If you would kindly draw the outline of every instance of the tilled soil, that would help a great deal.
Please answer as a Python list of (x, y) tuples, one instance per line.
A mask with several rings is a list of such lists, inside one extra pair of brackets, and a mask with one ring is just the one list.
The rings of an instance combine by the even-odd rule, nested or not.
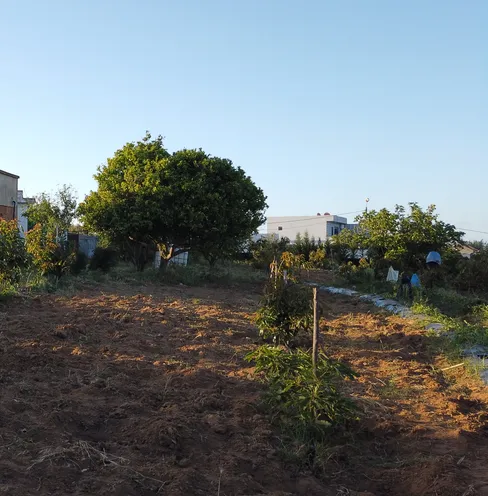
[(314, 466), (297, 466), (285, 461), (279, 431), (270, 424), (258, 401), (263, 388), (242, 356), (255, 347), (256, 332), (251, 319), (259, 298), (258, 289), (118, 286), (117, 290), (107, 288), (86, 290), (72, 296), (50, 295), (12, 299), (0, 306), (0, 493), (17, 496), (83, 494), (112, 495), (311, 495), (460, 495), (488, 494), (486, 390), (461, 367), (441, 372), (449, 364), (433, 353), (430, 340), (416, 324), (386, 314), (351, 298), (322, 296), (325, 310), (321, 326), (326, 352), (351, 364), (361, 375), (357, 381), (345, 384), (363, 410), (362, 421), (330, 439), (330, 449), (317, 454)]
[[(441, 352), (439, 338), (428, 336), (420, 322), (401, 318), (376, 309), (354, 298), (323, 295), (322, 300), (325, 310), (325, 319), (322, 327), (325, 345), (330, 355), (347, 362), (360, 374), (358, 380), (347, 384), (350, 393), (363, 408), (362, 420), (357, 430), (349, 433), (347, 446), (336, 446), (330, 460), (322, 467), (328, 472), (329, 482), (367, 491), (377, 495), (436, 495), (449, 496), (488, 495), (488, 390), (465, 365), (453, 368)], [(335, 460), (337, 476), (330, 474)]]

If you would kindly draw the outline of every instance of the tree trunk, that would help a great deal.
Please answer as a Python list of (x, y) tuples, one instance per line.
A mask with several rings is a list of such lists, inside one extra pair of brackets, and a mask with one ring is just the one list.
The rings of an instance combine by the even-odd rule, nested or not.
[(171, 246), (168, 251), (168, 247), (166, 245), (158, 245), (158, 249), (160, 250), (160, 253), (166, 253), (166, 255), (165, 256), (161, 256), (161, 261), (160, 270), (162, 271), (166, 270), (170, 260), (180, 254), (188, 251), (189, 250), (184, 248), (176, 250), (175, 250), (174, 246)]

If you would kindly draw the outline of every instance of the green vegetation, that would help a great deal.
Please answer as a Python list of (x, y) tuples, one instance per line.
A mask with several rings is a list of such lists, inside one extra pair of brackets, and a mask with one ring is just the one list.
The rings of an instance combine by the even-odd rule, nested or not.
[(261, 304), (257, 314), (256, 323), (258, 327), (261, 337), (265, 339), (271, 339), (276, 343), (282, 343), (289, 344), (296, 335), (301, 331), (310, 331), (313, 322), (312, 291), (311, 287), (294, 282), (287, 282), (281, 277), (272, 278), (267, 282)]
[(107, 271), (100, 268), (91, 270), (89, 265), (85, 265), (86, 259), (82, 255), (80, 263), (75, 257), (70, 273), (66, 273), (61, 279), (54, 276), (43, 275), (34, 268), (23, 271), (17, 282), (0, 281), (0, 298), (6, 299), (21, 294), (36, 294), (58, 292), (73, 293), (86, 287), (98, 286), (102, 284), (117, 285), (144, 286), (150, 284), (197, 286), (213, 285), (224, 286), (261, 284), (266, 278), (264, 272), (253, 268), (246, 264), (227, 263), (217, 264), (212, 268), (208, 265), (196, 264), (185, 266), (170, 264), (165, 271), (149, 269), (143, 272), (135, 271), (131, 264), (121, 262)]
[(323, 243), (313, 237), (310, 238), (306, 231), (303, 236), (300, 233), (292, 244), (288, 238), (277, 239), (272, 237), (267, 238), (263, 238), (256, 242), (251, 244), (250, 250), (252, 255), (252, 264), (256, 267), (267, 269), (274, 260), (280, 260), (284, 252), (300, 256), (300, 267), (308, 269), (324, 269), (331, 268), (334, 264), (334, 260), (331, 254), (330, 243)]
[(274, 260), (278, 260), (281, 259), (281, 255), (289, 249), (290, 243), (286, 237), (279, 240), (272, 238), (263, 238), (254, 243), (251, 243), (250, 250), (252, 257), (251, 263), (256, 268), (267, 270)]
[[(170, 154), (164, 147), (161, 135), (154, 139), (148, 133), (138, 143), (127, 143), (108, 160), (106, 165), (100, 166), (96, 175), (98, 190), (90, 193), (78, 208), (73, 188), (65, 185), (54, 194), (41, 193), (25, 213), (30, 228), (25, 240), (20, 237), (16, 222), (0, 222), (0, 277), (2, 294), (6, 295), (43, 286), (29, 284), (32, 278), (43, 278), (49, 290), (106, 277), (128, 281), (158, 280), (164, 283), (205, 284), (211, 282), (255, 281), (263, 279), (263, 273), (249, 266), (222, 265), (222, 261), (231, 261), (239, 255), (251, 236), (264, 221), (264, 210), (267, 206), (264, 194), (239, 167), (234, 167), (230, 160), (213, 157), (200, 150), (183, 150)], [(90, 260), (67, 241), (67, 232), (74, 229), (79, 232), (97, 234), (100, 242)], [(151, 264), (157, 252), (162, 255), (161, 271), (150, 270), (147, 277), (138, 277), (125, 267), (128, 261), (141, 271)], [(190, 267), (179, 267), (169, 263), (176, 254), (190, 250), (192, 263)], [(78, 216), (83, 225), (75, 222)], [(114, 270), (119, 263), (122, 270)]]
[(71, 274), (75, 276), (79, 275), (86, 270), (87, 267), (89, 262), (89, 259), (85, 253), (81, 252), (76, 252), (75, 255), (74, 259), (70, 268)]
[(339, 274), (349, 283), (354, 284), (358, 284), (363, 283), (370, 284), (375, 280), (375, 275), (374, 270), (369, 262), (365, 258), (361, 258), (358, 264), (355, 264), (350, 261), (340, 266), (338, 270)]
[(36, 225), (42, 225), (44, 230), (49, 231), (56, 232), (60, 234), (70, 229), (72, 223), (76, 216), (77, 204), (76, 195), (72, 187), (64, 184), (54, 195), (43, 193), (37, 198), (35, 203), (29, 206), (25, 214), (28, 220), (30, 228)]
[[(325, 269), (327, 285), (351, 287), (361, 292), (381, 294), (387, 297), (400, 298), (406, 305), (413, 304), (414, 311), (428, 315), (430, 319), (443, 324), (449, 335), (453, 337), (453, 345), (458, 347), (479, 344), (488, 345), (488, 247), (483, 243), (474, 243), (479, 251), (467, 259), (462, 257), (458, 250), (464, 235), (453, 226), (440, 221), (433, 206), (423, 209), (412, 202), (407, 209), (398, 205), (393, 212), (385, 210), (365, 212), (357, 218), (357, 228), (353, 230), (344, 230), (326, 243), (310, 238), (307, 233), (298, 236), (293, 244), (287, 239), (278, 240), (271, 238), (260, 241), (252, 247), (253, 263), (262, 267), (269, 266), (274, 259), (284, 268), (297, 272), (297, 268), (305, 272), (310, 281), (315, 278), (314, 270)], [(268, 284), (257, 321), (262, 336), (273, 337), (276, 342), (290, 343), (299, 331), (302, 321), (306, 327), (310, 323), (300, 317), (307, 315), (299, 288), (292, 285), (278, 285), (275, 290)], [(421, 282), (421, 288), (413, 288), (412, 296), (408, 291), (402, 291), (400, 283), (394, 284), (385, 281), (389, 266), (408, 275), (417, 274)], [(442, 255), (443, 264), (435, 269), (428, 268), (425, 262), (429, 251), (437, 251)]]
[(451, 336), (454, 343), (461, 346), (483, 345), (488, 346), (488, 305), (482, 305), (473, 308), (471, 312), (462, 316), (452, 317), (445, 314), (427, 301), (421, 301), (413, 304), (412, 310), (417, 314), (426, 316), (429, 322), (441, 323), (447, 335)]
[(345, 230), (335, 237), (334, 243), (344, 246), (351, 254), (355, 254), (359, 251), (366, 250), (368, 258), (376, 268), (383, 268), (390, 264), (395, 264), (403, 270), (415, 271), (425, 267), (425, 260), (428, 253), (434, 250), (445, 254), (454, 250), (460, 243), (464, 233), (457, 231), (454, 226), (440, 221), (433, 205), (424, 210), (417, 203), (410, 203), (408, 213), (403, 206), (397, 205), (392, 213), (386, 209), (366, 212), (357, 218), (358, 225), (355, 231)]
[(111, 269), (117, 265), (118, 260), (118, 256), (117, 252), (113, 249), (109, 247), (106, 248), (102, 247), (97, 247), (88, 265), (90, 270), (99, 270), (107, 274)]
[(35, 227), (26, 234), (26, 242), (27, 252), (31, 255), (34, 266), (39, 270), (42, 275), (52, 275), (59, 279), (71, 270), (71, 266), (76, 261), (76, 256), (73, 248), (66, 242), (59, 241), (56, 237), (56, 233), (51, 230), (45, 229), (38, 223)]
[(207, 264), (190, 264), (186, 266), (171, 263), (164, 271), (153, 269), (148, 269), (142, 273), (134, 271), (133, 267), (127, 264), (119, 264), (116, 268), (105, 274), (98, 272), (90, 272), (85, 275), (84, 281), (93, 281), (94, 278), (111, 282), (120, 282), (135, 285), (145, 284), (151, 282), (172, 285), (182, 284), (186, 286), (200, 286), (210, 284), (222, 285), (247, 284), (262, 283), (265, 279), (264, 272), (254, 269), (248, 265), (229, 262), (227, 263), (219, 263), (212, 267)]
[[(272, 339), (273, 345), (263, 345), (247, 355), (245, 359), (256, 364), (256, 373), (260, 375), (268, 387), (263, 401), (271, 413), (273, 418), (283, 429), (283, 443), (288, 446), (287, 451), (295, 457), (302, 456), (301, 460), (295, 459), (296, 462), (304, 462), (306, 458), (314, 457), (318, 449), (331, 429), (357, 418), (358, 410), (353, 402), (341, 392), (344, 380), (355, 378), (356, 374), (346, 365), (328, 358), (323, 352), (319, 352), (315, 367), (310, 349), (303, 349), (298, 346), (297, 334), (301, 333), (310, 339), (313, 321), (313, 300), (311, 287), (300, 283), (299, 275), (305, 256), (283, 251), (280, 261), (272, 262), (270, 278), (265, 287), (264, 295), (256, 319), (260, 336), (264, 339)], [(297, 443), (303, 445), (305, 449), (296, 449)], [(314, 463), (312, 458), (306, 463)]]
[(354, 403), (340, 392), (341, 382), (345, 379), (352, 379), (357, 376), (352, 370), (343, 364), (330, 359), (324, 354), (320, 352), (316, 373), (313, 367), (311, 354), (299, 349), (293, 351), (273, 346), (263, 345), (246, 356), (247, 360), (255, 363), (257, 373), (261, 374), (268, 386), (265, 396), (265, 401), (273, 415), (281, 424), (286, 431), (295, 433), (305, 440), (311, 441), (322, 438), (331, 426), (342, 424), (357, 418), (358, 410)]
[(25, 247), (24, 240), (21, 238), (16, 221), (0, 221), (0, 283), (5, 283), (8, 285), (19, 280), (22, 270), (28, 263), (28, 256)]
[[(265, 220), (263, 212), (266, 207), (266, 197), (241, 168), (235, 168), (230, 160), (213, 157), (200, 150), (183, 150), (170, 154), (164, 147), (161, 135), (154, 140), (148, 132), (141, 142), (127, 144), (108, 160), (106, 165), (100, 167), (95, 177), (98, 183), (98, 190), (89, 194), (78, 210), (85, 227), (105, 236), (115, 245), (125, 251), (129, 245), (146, 250), (146, 245), (153, 245), (162, 254), (163, 266), (178, 253), (190, 250), (202, 254), (212, 266), (219, 260), (231, 258), (238, 253), (251, 236)], [(148, 257), (138, 255), (134, 260), (139, 270), (143, 270)]]

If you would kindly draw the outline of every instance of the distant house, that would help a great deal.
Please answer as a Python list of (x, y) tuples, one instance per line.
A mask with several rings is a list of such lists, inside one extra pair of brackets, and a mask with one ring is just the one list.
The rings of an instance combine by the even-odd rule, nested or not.
[(17, 200), (18, 182), (19, 176), (2, 170), (0, 170), (0, 218), (9, 221), (17, 218)]
[(35, 198), (24, 198), (22, 189), (17, 192), (17, 213), (19, 229), (23, 238), (29, 227), (28, 224), (28, 219), (24, 215), (28, 208), (31, 204), (35, 203)]
[(479, 252), (479, 250), (469, 245), (461, 245), (461, 246), (458, 251), (465, 258), (471, 258), (471, 256)]
[(299, 233), (302, 237), (306, 233), (317, 240), (325, 241), (331, 237), (338, 234), (344, 229), (352, 229), (356, 226), (348, 223), (345, 217), (325, 213), (324, 215), (309, 216), (269, 217), (267, 220), (267, 231), (268, 235), (274, 235), (280, 238), (286, 237), (293, 243)]

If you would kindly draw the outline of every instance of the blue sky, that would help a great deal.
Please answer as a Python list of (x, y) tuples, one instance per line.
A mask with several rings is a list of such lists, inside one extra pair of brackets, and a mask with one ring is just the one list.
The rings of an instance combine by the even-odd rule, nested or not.
[[(82, 197), (97, 185), (92, 177), (96, 168), (126, 142), (140, 139), (147, 130), (165, 136), (168, 150), (199, 147), (214, 155), (229, 158), (247, 171), (268, 196), (269, 215), (313, 215), (318, 212), (344, 213), (362, 209), (367, 196), (373, 209), (416, 201), (425, 206), (435, 202), (443, 219), (461, 227), (488, 232), (487, 184), (488, 175), (488, 2), (484, 0), (415, 0), (407, 2), (392, 0), (147, 0), (85, 0), (79, 3), (62, 0), (1, 0), (0, 11), (0, 168), (21, 175), (20, 186), (30, 195), (55, 189), (58, 184), (71, 183)], [(488, 235), (472, 233), (470, 237), (488, 239)]]

